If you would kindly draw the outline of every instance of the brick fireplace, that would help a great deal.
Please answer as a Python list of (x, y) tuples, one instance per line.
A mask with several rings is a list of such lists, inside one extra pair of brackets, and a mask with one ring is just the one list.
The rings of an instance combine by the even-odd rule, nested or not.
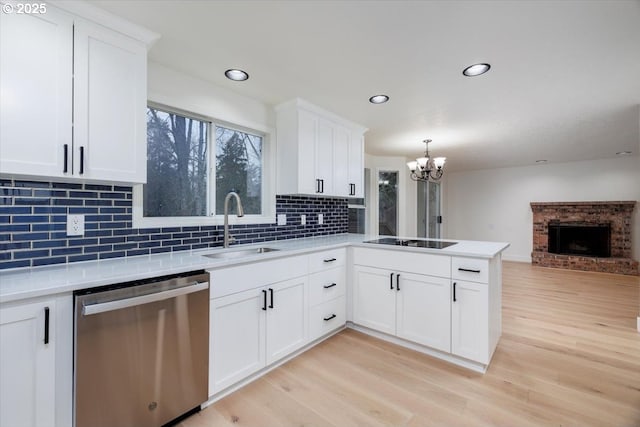
[[(632, 215), (636, 201), (607, 201), (605, 202), (532, 202), (531, 206), (533, 213), (533, 241), (532, 264), (541, 266), (588, 271), (595, 271), (631, 275), (640, 275), (638, 262), (631, 258), (632, 247), (631, 236)], [(610, 256), (600, 256), (584, 255), (580, 253), (583, 249), (588, 254), (588, 244), (579, 239), (562, 247), (574, 248), (564, 253), (552, 253), (557, 251), (553, 240), (556, 236), (555, 231), (559, 227), (579, 229), (583, 226), (585, 230), (597, 228), (607, 229)], [(552, 229), (551, 240), (549, 233), (550, 227)], [(552, 247), (550, 252), (550, 241)]]

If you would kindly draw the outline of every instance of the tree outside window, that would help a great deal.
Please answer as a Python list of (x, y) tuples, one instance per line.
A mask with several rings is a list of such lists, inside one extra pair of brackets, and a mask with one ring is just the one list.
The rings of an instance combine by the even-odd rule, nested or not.
[[(263, 137), (228, 127), (215, 126), (215, 160), (210, 158), (209, 130), (212, 123), (170, 112), (150, 107), (147, 110), (147, 183), (143, 187), (143, 217), (192, 217), (223, 214), (225, 195), (231, 191), (237, 192), (241, 197), (245, 213), (249, 215), (262, 215)], [(215, 176), (208, 175), (209, 163), (215, 161)], [(211, 185), (215, 185), (215, 200), (209, 200)]]

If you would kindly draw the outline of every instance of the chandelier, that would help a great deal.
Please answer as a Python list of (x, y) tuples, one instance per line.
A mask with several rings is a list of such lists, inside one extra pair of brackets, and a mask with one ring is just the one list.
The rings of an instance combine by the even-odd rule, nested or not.
[(429, 154), (428, 144), (433, 140), (427, 139), (423, 141), (426, 145), (424, 157), (417, 158), (415, 161), (408, 162), (407, 165), (411, 172), (411, 179), (415, 181), (439, 181), (443, 174), (443, 168), (446, 158), (444, 157), (436, 157), (432, 159)]

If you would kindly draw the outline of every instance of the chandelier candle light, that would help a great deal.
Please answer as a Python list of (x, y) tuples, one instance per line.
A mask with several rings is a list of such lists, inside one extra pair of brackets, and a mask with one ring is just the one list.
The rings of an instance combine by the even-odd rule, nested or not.
[(428, 139), (422, 141), (426, 144), (425, 155), (426, 156), (418, 158), (414, 161), (408, 162), (407, 165), (411, 172), (411, 179), (415, 181), (439, 181), (443, 174), (443, 169), (446, 159), (445, 157), (440, 157), (430, 158), (429, 154), (428, 145), (432, 140)]

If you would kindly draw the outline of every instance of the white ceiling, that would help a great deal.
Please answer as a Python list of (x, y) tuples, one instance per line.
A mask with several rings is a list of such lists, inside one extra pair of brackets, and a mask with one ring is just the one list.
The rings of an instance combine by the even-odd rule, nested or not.
[[(366, 138), (366, 151), (371, 154), (416, 157), (423, 151), (422, 139), (433, 138), (432, 154), (448, 156), (447, 169), (456, 170), (535, 164), (536, 158), (557, 162), (614, 157), (617, 151), (640, 152), (640, 1), (325, 1), (199, 1), (91, 0), (94, 4), (161, 34), (161, 39), (150, 49), (151, 60), (274, 105), (298, 96), (369, 128)], [(478, 62), (489, 62), (493, 69), (483, 76), (468, 78), (461, 74), (463, 67)], [(222, 73), (229, 68), (245, 69), (251, 78), (242, 83), (228, 81)], [(383, 92), (392, 98), (384, 105), (371, 105), (367, 98)]]

